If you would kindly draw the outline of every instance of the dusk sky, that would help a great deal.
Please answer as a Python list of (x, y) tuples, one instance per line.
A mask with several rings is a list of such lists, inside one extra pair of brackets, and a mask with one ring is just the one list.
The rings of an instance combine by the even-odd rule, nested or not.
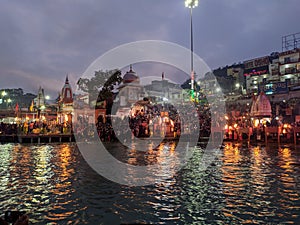
[[(3, 1), (0, 8), (0, 27), (1, 31), (0, 40), (0, 67), (1, 79), (0, 88), (23, 88), (25, 92), (36, 93), (40, 85), (45, 89), (45, 93), (55, 97), (62, 87), (67, 73), (74, 84), (80, 76), (93, 61), (107, 51), (120, 45), (130, 42), (144, 40), (160, 40), (173, 42), (188, 48), (190, 47), (190, 38), (189, 9), (184, 7), (184, 0), (64, 0), (28, 1)], [(193, 10), (194, 30), (194, 51), (213, 69), (249, 59), (270, 54), (275, 51), (281, 51), (281, 37), (293, 33), (300, 32), (300, 5), (298, 0), (200, 0), (199, 7)], [(161, 71), (147, 71), (151, 73), (161, 73)]]

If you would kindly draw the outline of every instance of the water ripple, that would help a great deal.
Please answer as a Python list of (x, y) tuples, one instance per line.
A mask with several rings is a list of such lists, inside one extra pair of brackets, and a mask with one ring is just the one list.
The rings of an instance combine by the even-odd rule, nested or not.
[[(113, 183), (96, 174), (85, 162), (74, 144), (56, 144), (34, 145), (7, 144), (1, 145), (0, 164), (0, 208), (2, 212), (9, 209), (25, 210), (29, 214), (32, 224), (108, 224), (133, 223), (174, 224), (298, 224), (300, 208), (300, 150), (292, 147), (282, 146), (246, 146), (228, 143), (223, 146), (221, 153), (206, 171), (199, 170), (199, 163), (203, 153), (203, 149), (197, 148), (188, 164), (173, 177), (151, 186), (139, 187), (129, 187)], [(147, 165), (166, 160), (164, 151), (162, 146), (143, 153), (114, 144), (111, 148), (114, 154), (119, 160), (136, 165)], [(160, 176), (167, 176), (170, 171), (157, 171)]]

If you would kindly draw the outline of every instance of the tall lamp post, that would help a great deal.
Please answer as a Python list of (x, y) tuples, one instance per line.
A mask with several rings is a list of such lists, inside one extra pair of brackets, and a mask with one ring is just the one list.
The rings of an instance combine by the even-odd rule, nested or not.
[(193, 56), (193, 28), (192, 13), (192, 9), (198, 6), (198, 0), (185, 0), (185, 7), (190, 8), (190, 34), (191, 56), (191, 90), (193, 94), (194, 92), (194, 73)]

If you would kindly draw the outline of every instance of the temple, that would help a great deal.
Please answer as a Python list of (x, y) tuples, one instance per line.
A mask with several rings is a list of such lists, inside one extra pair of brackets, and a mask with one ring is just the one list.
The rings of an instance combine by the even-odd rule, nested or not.
[(58, 116), (58, 121), (61, 123), (67, 122), (71, 122), (72, 121), (73, 107), (73, 94), (71, 86), (69, 83), (68, 76), (66, 76), (65, 84), (64, 85), (59, 95), (58, 102), (58, 113), (57, 118)]

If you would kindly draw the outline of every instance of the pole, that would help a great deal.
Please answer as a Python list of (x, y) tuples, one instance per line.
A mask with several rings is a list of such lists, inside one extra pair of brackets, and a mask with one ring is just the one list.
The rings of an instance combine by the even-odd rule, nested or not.
[(189, 41), (191, 41), (190, 46), (191, 44), (191, 89), (193, 93), (194, 89), (194, 76), (193, 61), (193, 28), (192, 13), (192, 6), (190, 9), (190, 32), (191, 30), (190, 36), (191, 40)]
[(192, 10), (194, 8), (198, 6), (198, 0), (185, 0), (185, 6), (189, 8), (190, 8), (190, 38), (191, 44), (190, 42), (191, 52), (191, 92), (193, 96), (193, 101), (194, 99), (194, 95), (195, 87), (194, 83), (195, 79), (194, 67), (193, 60), (193, 27)]
[(192, 14), (192, 6), (190, 9), (190, 28), (191, 32), (190, 37), (191, 35), (190, 39), (191, 37), (191, 72), (193, 72), (193, 29)]
[(40, 105), (40, 91), (38, 94), (38, 113), (37, 118), (40, 119), (40, 110), (41, 112)]

